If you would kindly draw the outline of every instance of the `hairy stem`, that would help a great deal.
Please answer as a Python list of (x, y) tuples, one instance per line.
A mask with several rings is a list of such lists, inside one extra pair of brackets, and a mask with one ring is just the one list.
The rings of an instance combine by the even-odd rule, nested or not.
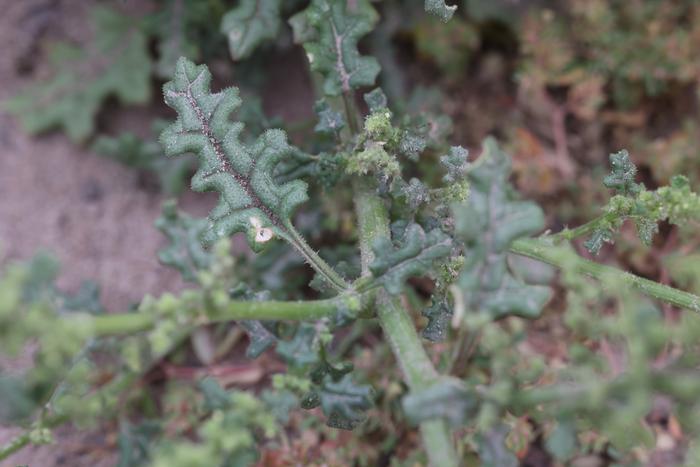
[(511, 252), (541, 261), (563, 269), (573, 269), (578, 272), (590, 276), (599, 280), (604, 284), (615, 286), (621, 284), (637, 289), (646, 294), (667, 303), (683, 308), (700, 312), (700, 297), (696, 295), (661, 284), (609, 266), (604, 265), (582, 258), (569, 248), (555, 246), (547, 239), (517, 239), (511, 246)]
[[(411, 390), (420, 390), (428, 387), (436, 381), (438, 374), (428, 356), (415, 329), (413, 321), (402, 307), (399, 299), (382, 290), (377, 294), (376, 305), (377, 315), (384, 333), (404, 375), (406, 382)], [(363, 276), (369, 276), (369, 266), (374, 256), (371, 245), (375, 238), (389, 236), (389, 218), (384, 204), (367, 181), (357, 179), (355, 183), (355, 205), (358, 218)], [(451, 438), (450, 431), (445, 420), (430, 420), (420, 424), (420, 429), (425, 449), (431, 464), (435, 467), (449, 467), (459, 465)]]
[(300, 233), (290, 223), (286, 227), (290, 235), (289, 241), (302, 255), (310, 266), (316, 271), (335, 289), (340, 292), (348, 290), (350, 286), (342, 277), (311, 248)]

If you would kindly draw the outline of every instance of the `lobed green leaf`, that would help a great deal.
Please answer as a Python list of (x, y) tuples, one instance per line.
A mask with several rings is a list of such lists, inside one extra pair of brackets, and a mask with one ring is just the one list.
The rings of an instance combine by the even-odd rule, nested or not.
[(133, 19), (106, 8), (100, 7), (92, 10), (92, 25), (96, 36), (84, 48), (65, 44), (57, 44), (51, 51), (51, 59), (55, 66), (55, 72), (50, 80), (33, 83), (22, 93), (4, 103), (5, 109), (18, 117), (25, 130), (31, 133), (37, 133), (56, 128), (62, 128), (74, 142), (83, 142), (93, 133), (95, 117), (105, 99), (113, 95), (126, 104), (144, 103), (149, 100), (151, 63), (148, 53), (146, 36)]
[(252, 145), (244, 145), (239, 138), (244, 124), (229, 121), (229, 116), (240, 104), (237, 88), (229, 88), (217, 93), (210, 93), (211, 75), (205, 66), (197, 66), (182, 57), (178, 62), (174, 79), (164, 86), (165, 102), (178, 112), (178, 120), (161, 134), (161, 140), (167, 155), (176, 155), (188, 152), (197, 153), (201, 165), (192, 180), (192, 188), (196, 191), (216, 191), (220, 193), (220, 201), (210, 214), (210, 227), (203, 237), (207, 243), (236, 232), (247, 232), (250, 246), (256, 249), (263, 246), (276, 234), (283, 237), (289, 237), (290, 218), (297, 206), (307, 200), (306, 183), (300, 180), (294, 180), (278, 185), (274, 181), (273, 172), (280, 161), (295, 151), (287, 142), (286, 135), (282, 130), (266, 130)]
[(359, 0), (352, 2), (341, 0), (313, 0), (307, 8), (290, 19), (297, 43), (303, 43), (312, 70), (319, 72), (324, 78), (323, 89), (325, 94), (333, 96), (349, 92), (353, 89), (363, 86), (373, 86), (380, 69), (379, 64), (375, 58), (363, 56), (358, 52), (358, 41), (373, 29), (378, 20), (378, 15), (368, 0)]
[(507, 155), (500, 150), (493, 139), (489, 138), (484, 141), (482, 158), (486, 158), (468, 174), (468, 178), (472, 188), (468, 205), (455, 205), (454, 210), (456, 235), (464, 241), (466, 261), (457, 283), (464, 293), (468, 310), (487, 313), (494, 317), (501, 317), (508, 314), (514, 314), (535, 318), (549, 298), (551, 290), (547, 287), (525, 284), (515, 277), (510, 270), (507, 261), (509, 246), (516, 238), (532, 235), (542, 230), (544, 226), (544, 217), (541, 209), (535, 203), (513, 200), (508, 184), (508, 177), (510, 173), (510, 161)]
[(379, 283), (383, 285), (390, 294), (401, 294), (405, 280), (409, 277), (425, 274), (429, 272), (435, 260), (448, 256), (452, 248), (452, 242), (449, 236), (438, 229), (433, 229), (427, 235), (419, 224), (411, 224), (406, 229), (403, 240), (396, 249), (390, 239), (385, 237), (379, 238), (375, 241), (372, 247), (375, 254), (375, 259), (369, 266), (372, 273)]
[(230, 53), (233, 60), (238, 61), (249, 57), (260, 44), (273, 39), (277, 36), (281, 22), (280, 15), (281, 0), (241, 0), (237, 6), (226, 13), (222, 19), (221, 32), (227, 36)]

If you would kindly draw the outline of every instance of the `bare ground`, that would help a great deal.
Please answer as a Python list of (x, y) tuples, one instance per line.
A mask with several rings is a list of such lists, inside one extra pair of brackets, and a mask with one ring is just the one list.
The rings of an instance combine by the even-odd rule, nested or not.
[[(0, 263), (29, 258), (40, 249), (48, 250), (58, 258), (63, 268), (57, 286), (67, 290), (75, 290), (82, 280), (90, 278), (100, 284), (104, 304), (110, 311), (124, 310), (145, 295), (178, 290), (184, 287), (177, 273), (162, 266), (157, 261), (156, 252), (164, 240), (152, 224), (159, 213), (163, 195), (140, 188), (133, 171), (94, 154), (88, 148), (75, 146), (61, 134), (51, 134), (37, 138), (26, 135), (9, 115), (0, 112)], [(43, 73), (41, 46), (34, 40), (73, 37), (81, 35), (90, 1), (0, 0), (0, 84), (0, 102), (17, 92), (25, 80)], [(114, 457), (99, 447), (113, 447), (114, 440), (95, 435), (86, 435), (71, 428), (58, 429), (56, 445), (27, 448), (2, 463), (2, 467), (20, 465), (43, 466), (65, 465), (76, 466), (114, 465)], [(207, 209), (200, 200), (185, 196), (180, 202), (198, 215)], [(137, 110), (129, 126), (148, 125), (146, 112)], [(0, 445), (5, 442), (18, 431), (0, 427)], [(36, 55), (35, 64), (27, 60), (28, 53)]]

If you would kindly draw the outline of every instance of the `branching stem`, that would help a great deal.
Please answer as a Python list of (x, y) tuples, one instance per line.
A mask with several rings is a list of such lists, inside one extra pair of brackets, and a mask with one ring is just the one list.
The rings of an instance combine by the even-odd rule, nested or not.
[(567, 228), (549, 237), (552, 240), (556, 243), (559, 243), (563, 241), (570, 241), (577, 238), (591, 234), (602, 225), (610, 222), (615, 219), (616, 215), (604, 214), (592, 220), (573, 229), (569, 229)]
[[(390, 296), (386, 291), (382, 290), (377, 293), (376, 311), (383, 331), (404, 375), (405, 380), (411, 390), (425, 389), (436, 381), (438, 374), (428, 356), (416, 331), (413, 321), (402, 307), (399, 298)], [(371, 245), (375, 238), (389, 236), (389, 218), (384, 204), (367, 181), (358, 179), (354, 181), (355, 205), (358, 218), (362, 268), (364, 277), (370, 276), (369, 266), (374, 256)], [(450, 431), (445, 420), (438, 419), (426, 421), (420, 424), (420, 430), (431, 465), (450, 467), (459, 465), (452, 441)]]
[(609, 266), (604, 265), (582, 258), (569, 248), (555, 245), (546, 237), (542, 239), (517, 239), (511, 246), (511, 252), (529, 257), (563, 269), (573, 269), (578, 272), (592, 277), (601, 281), (603, 285), (622, 284), (637, 289), (650, 296), (670, 304), (693, 311), (700, 312), (700, 297), (696, 295), (661, 284)]

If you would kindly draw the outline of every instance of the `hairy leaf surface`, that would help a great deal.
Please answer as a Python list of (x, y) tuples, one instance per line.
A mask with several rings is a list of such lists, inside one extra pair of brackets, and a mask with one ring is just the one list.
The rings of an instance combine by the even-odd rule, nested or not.
[(167, 155), (176, 155), (188, 152), (197, 153), (201, 165), (192, 180), (192, 188), (196, 191), (218, 191), (221, 196), (218, 204), (210, 214), (211, 224), (203, 239), (208, 242), (236, 232), (247, 232), (249, 241), (252, 247), (264, 245), (274, 235), (287, 236), (291, 216), (296, 207), (307, 200), (306, 183), (300, 180), (294, 180), (278, 185), (274, 181), (273, 171), (279, 162), (295, 150), (287, 143), (286, 134), (280, 130), (267, 130), (251, 145), (244, 145), (239, 138), (244, 126), (241, 122), (231, 122), (228, 117), (240, 104), (237, 88), (229, 88), (217, 93), (210, 93), (211, 75), (205, 66), (197, 66), (183, 58), (178, 63), (174, 79), (164, 86), (165, 102), (178, 112), (178, 120), (161, 134), (161, 140)]
[(290, 21), (295, 31), (295, 41), (303, 44), (312, 69), (322, 74), (324, 78), (323, 90), (326, 94), (335, 96), (361, 86), (372, 86), (380, 69), (379, 62), (373, 57), (362, 56), (358, 50), (358, 41), (373, 29), (378, 19), (378, 15), (368, 0), (349, 2), (342, 0), (313, 0), (308, 8), (294, 16)]
[(451, 238), (439, 229), (433, 229), (427, 235), (419, 224), (412, 224), (407, 227), (403, 240), (397, 249), (389, 238), (378, 238), (373, 245), (375, 259), (369, 267), (372, 273), (390, 294), (400, 294), (405, 280), (409, 277), (428, 273), (435, 260), (449, 255), (452, 247)]

